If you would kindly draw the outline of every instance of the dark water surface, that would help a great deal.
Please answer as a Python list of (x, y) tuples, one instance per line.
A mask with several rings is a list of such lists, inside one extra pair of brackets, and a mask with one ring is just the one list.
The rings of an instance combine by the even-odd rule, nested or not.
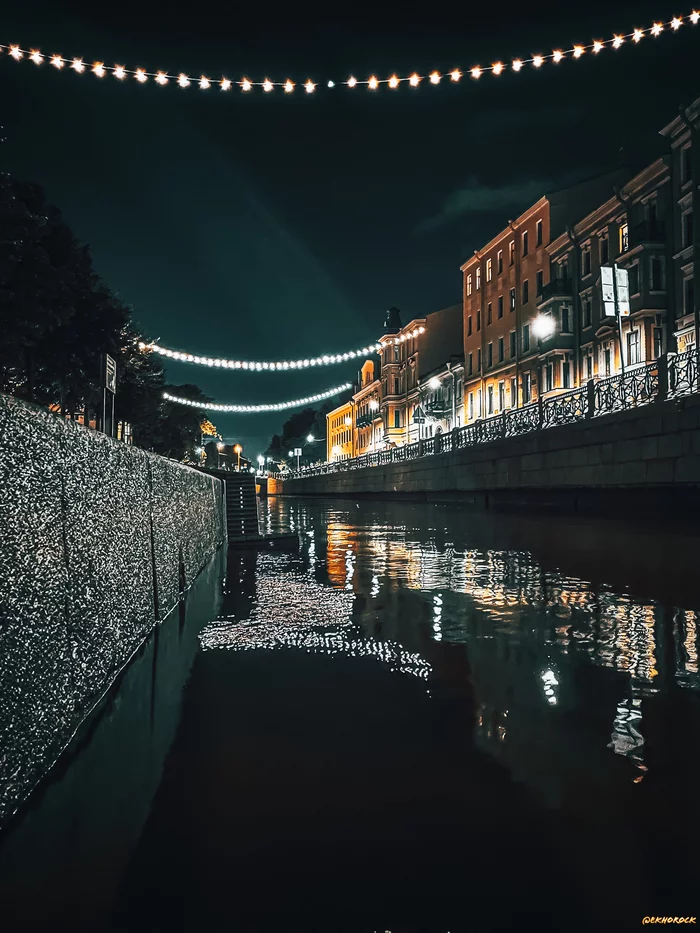
[(273, 500), (262, 507), (266, 527), (300, 531), (300, 554), (232, 552), (211, 565), (128, 670), (113, 697), (0, 843), (0, 929), (119, 931), (449, 931), (638, 929), (645, 915), (700, 915), (700, 679), (698, 671), (700, 588), (697, 536), (680, 528), (549, 516), (504, 516), (442, 505)]

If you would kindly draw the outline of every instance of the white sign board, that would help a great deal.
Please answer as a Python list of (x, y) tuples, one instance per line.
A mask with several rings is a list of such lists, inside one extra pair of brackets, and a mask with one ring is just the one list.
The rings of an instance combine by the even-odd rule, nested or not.
[(300, 448), (295, 448), (293, 454), (295, 456), (300, 457), (302, 454), (302, 449)]
[[(601, 290), (605, 316), (615, 317), (616, 313), (615, 304), (615, 288), (613, 284), (613, 268), (609, 266), (601, 266)], [(621, 316), (629, 316), (630, 312), (629, 295), (629, 277), (628, 270), (616, 268), (615, 275), (617, 290), (618, 308)]]
[(105, 357), (105, 385), (108, 390), (114, 394), (116, 393), (116, 362), (110, 355), (106, 354)]

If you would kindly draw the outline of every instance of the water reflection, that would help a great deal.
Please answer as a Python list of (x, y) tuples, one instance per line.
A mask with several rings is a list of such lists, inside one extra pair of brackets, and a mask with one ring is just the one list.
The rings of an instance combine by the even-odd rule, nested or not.
[[(482, 700), (480, 718), (493, 723), (484, 731), (479, 725), (477, 740), (507, 744), (516, 738), (502, 722), (508, 710), (488, 702), (493, 692), (519, 699), (519, 726), (537, 745), (542, 733), (542, 717), (551, 717), (554, 724), (561, 710), (580, 708), (576, 683), (590, 667), (611, 670), (617, 677), (600, 690), (619, 694), (608, 709), (605, 748), (632, 764), (629, 780), (638, 783), (646, 773), (642, 700), (677, 687), (699, 689), (697, 613), (690, 607), (668, 606), (651, 597), (640, 600), (629, 593), (629, 583), (644, 577), (652, 557), (655, 567), (649, 582), (664, 575), (667, 564), (656, 532), (649, 540), (649, 550), (619, 590), (605, 579), (590, 580), (569, 574), (554, 560), (541, 561), (536, 550), (543, 523), (534, 519), (497, 517), (502, 547), (473, 546), (473, 541), (494, 536), (494, 518), (463, 513), (461, 518), (433, 506), (310, 503), (270, 499), (265, 505), (265, 520), (269, 528), (297, 527), (302, 530), (302, 553), (311, 572), (325, 565), (330, 586), (355, 594), (354, 620), (374, 637), (392, 636), (435, 664), (425, 640), (467, 647), (477, 694)], [(636, 534), (613, 528), (608, 543), (599, 524), (579, 524), (558, 555), (563, 562), (576, 551), (575, 538), (588, 540), (593, 533), (599, 565), (619, 566), (616, 535)], [(372, 615), (381, 615), (381, 626), (370, 629), (366, 624)], [(510, 540), (519, 545), (528, 538), (536, 547), (509, 546)], [(568, 735), (566, 741), (580, 741), (579, 737)], [(394, 514), (399, 521), (386, 522)]]

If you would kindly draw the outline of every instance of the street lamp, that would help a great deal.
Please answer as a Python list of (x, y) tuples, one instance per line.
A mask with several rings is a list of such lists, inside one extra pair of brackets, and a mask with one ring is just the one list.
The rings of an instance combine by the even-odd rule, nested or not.
[(257, 461), (261, 469), (263, 468), (265, 461), (265, 457), (261, 454), (260, 453), (257, 457)]
[(555, 322), (553, 317), (548, 314), (539, 314), (534, 320), (531, 328), (533, 335), (539, 340), (543, 340), (551, 336), (555, 330)]
[(315, 440), (315, 438), (313, 434), (309, 434), (308, 436), (307, 434), (306, 441), (309, 443), (313, 443)]
[(237, 471), (241, 472), (240, 471), (240, 460), (243, 447), (239, 444), (236, 444), (233, 449), (237, 456)]

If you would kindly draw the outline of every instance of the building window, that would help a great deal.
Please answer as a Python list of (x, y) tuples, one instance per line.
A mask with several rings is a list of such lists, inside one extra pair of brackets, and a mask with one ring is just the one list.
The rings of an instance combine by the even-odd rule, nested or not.
[(691, 210), (682, 215), (682, 231), (683, 239), (682, 244), (683, 248), (692, 246), (694, 241), (693, 232), (693, 215)]
[(571, 333), (570, 320), (570, 310), (568, 306), (563, 306), (561, 309), (561, 327), (562, 333), (566, 334)]
[(566, 359), (562, 361), (562, 387), (566, 389), (571, 388), (571, 370), (570, 361)]
[(530, 329), (529, 324), (524, 324), (522, 330), (522, 345), (523, 353), (527, 353), (530, 348)]
[(492, 304), (490, 301), (487, 305), (487, 325), (490, 325), (492, 322)]
[(477, 267), (475, 274), (475, 278), (476, 282), (475, 286), (477, 291), (480, 290), (481, 280), (481, 271), (480, 267)]
[(476, 327), (477, 331), (480, 331), (481, 327), (481, 309), (478, 309), (477, 312), (476, 323)]
[(513, 376), (510, 381), (510, 393), (511, 407), (517, 407), (517, 379)]
[(510, 347), (509, 345), (510, 358), (514, 359), (516, 355), (516, 331), (511, 331), (510, 334)]
[(681, 149), (681, 183), (684, 184), (690, 181), (692, 173), (692, 153), (691, 146), (689, 145)]
[(498, 387), (499, 413), (505, 411), (505, 382), (500, 380)]
[(619, 253), (621, 254), (625, 252), (629, 249), (629, 234), (627, 222), (622, 222), (619, 227)]
[(466, 284), (467, 296), (471, 296), (472, 294), (472, 276), (470, 273), (467, 277)]
[(493, 344), (488, 342), (487, 349), (487, 368), (490, 368), (493, 364)]
[(509, 244), (509, 265), (513, 267), (515, 260), (515, 241), (511, 240)]
[(604, 375), (608, 378), (611, 374), (611, 351), (609, 347), (605, 347), (603, 351), (603, 363)]
[(522, 255), (527, 257), (529, 249), (529, 240), (528, 231), (524, 231), (522, 235)]
[(477, 351), (477, 372), (480, 372), (482, 368), (481, 348), (480, 347)]
[(498, 318), (501, 319), (504, 313), (504, 301), (503, 296), (498, 296)]
[(499, 336), (498, 341), (498, 361), (499, 363), (504, 361), (504, 338)]
[(501, 275), (503, 271), (503, 251), (498, 249), (497, 256), (497, 275)]
[(638, 263), (635, 262), (632, 266), (629, 267), (628, 273), (629, 273), (628, 277), (629, 295), (638, 295), (640, 290), (639, 285), (639, 268)]
[(399, 394), (399, 382), (398, 377), (394, 377), (392, 383), (393, 381), (393, 393), (391, 393), (395, 395)]
[(399, 409), (394, 409), (394, 428), (401, 428), (401, 413)]
[(591, 256), (590, 245), (581, 248), (581, 260), (582, 276), (588, 276), (591, 272)]
[(586, 375), (587, 379), (591, 379), (593, 376), (593, 356), (589, 353), (586, 357)]
[(691, 277), (684, 280), (683, 287), (683, 309), (684, 315), (689, 315), (694, 313), (694, 278)]
[(510, 292), (510, 312), (514, 312), (516, 307), (516, 289), (511, 287)]
[(473, 373), (473, 352), (468, 353), (468, 374), (470, 377)]
[(656, 256), (650, 258), (650, 289), (653, 291), (661, 291), (665, 289), (665, 268), (664, 257)]
[(538, 220), (536, 224), (536, 234), (537, 246), (542, 246), (543, 242), (543, 220)]
[(481, 418), (483, 414), (482, 395), (482, 390), (480, 387), (477, 391), (477, 417)]
[(539, 270), (536, 274), (536, 295), (539, 296), (542, 294), (543, 288), (543, 271)]
[(551, 361), (546, 364), (544, 371), (544, 381), (545, 383), (544, 388), (545, 392), (551, 391), (553, 387), (553, 365)]
[(581, 302), (582, 310), (583, 328), (591, 327), (591, 301), (590, 297), (584, 297)]
[(653, 329), (653, 354), (655, 359), (657, 359), (663, 354), (663, 331), (662, 327), (656, 326)]
[(490, 257), (486, 262), (486, 281), (489, 282), (492, 280), (492, 260)]
[(531, 399), (531, 374), (528, 372), (523, 374), (522, 381), (522, 396), (523, 404), (528, 404)]
[(472, 334), (472, 315), (468, 315), (467, 326), (467, 336), (471, 336)]
[(472, 391), (468, 395), (468, 416), (469, 420), (474, 420), (474, 397)]
[(489, 385), (487, 388), (487, 412), (489, 415), (493, 415), (494, 408), (493, 407), (493, 385)]
[(607, 264), (609, 260), (609, 241), (607, 235), (600, 238), (600, 261), (601, 265)]
[(528, 303), (529, 299), (529, 280), (525, 279), (522, 284), (522, 304), (524, 305)]
[(627, 334), (627, 361), (629, 365), (632, 365), (640, 362), (640, 331), (635, 329)]

